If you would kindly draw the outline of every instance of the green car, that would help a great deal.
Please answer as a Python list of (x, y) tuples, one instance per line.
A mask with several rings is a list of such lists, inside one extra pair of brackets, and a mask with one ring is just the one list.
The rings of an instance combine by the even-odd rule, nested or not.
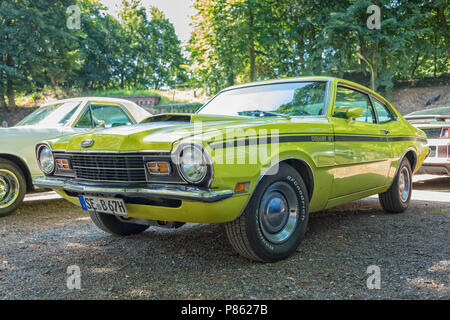
[(412, 174), (419, 169), (429, 152), (425, 134), (408, 123), (385, 98), (365, 87), (345, 80), (328, 77), (303, 77), (299, 78), (246, 84), (223, 90), (194, 114), (164, 114), (152, 116), (136, 125), (107, 129), (94, 132), (57, 138), (36, 145), (37, 160), (45, 176), (34, 179), (36, 186), (51, 188), (89, 213), (94, 223), (102, 230), (117, 235), (130, 235), (142, 232), (150, 226), (178, 227), (187, 222), (200, 223), (224, 223), (227, 235), (234, 249), (247, 258), (259, 261), (272, 262), (287, 258), (296, 250), (306, 231), (309, 214), (379, 193), (380, 204), (387, 212), (398, 213), (407, 209), (411, 198)]

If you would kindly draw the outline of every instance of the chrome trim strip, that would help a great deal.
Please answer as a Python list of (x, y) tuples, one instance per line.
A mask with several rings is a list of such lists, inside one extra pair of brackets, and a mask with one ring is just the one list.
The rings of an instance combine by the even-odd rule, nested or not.
[(99, 167), (95, 167), (77, 166), (73, 165), (74, 168), (85, 169), (105, 170), (122, 170), (120, 171), (138, 170), (142, 171), (146, 169), (144, 168), (117, 168)]
[(86, 153), (110, 154), (115, 155), (120, 155), (125, 154), (123, 155), (132, 154), (138, 154), (159, 155), (171, 155), (171, 151), (163, 150), (149, 150), (127, 151), (112, 151), (80, 150), (64, 150), (56, 149), (52, 151), (55, 153), (68, 153), (73, 154), (82, 155)]
[(132, 197), (157, 197), (184, 200), (190, 200), (210, 203), (226, 199), (234, 195), (233, 190), (212, 190), (208, 188), (203, 188), (180, 185), (156, 184), (142, 183), (144, 184), (110, 184), (112, 183), (99, 184), (82, 182), (74, 179), (54, 177), (39, 177), (32, 180), (33, 184), (38, 187), (45, 188), (57, 189), (74, 192), (83, 193), (98, 193), (114, 195), (122, 195)]

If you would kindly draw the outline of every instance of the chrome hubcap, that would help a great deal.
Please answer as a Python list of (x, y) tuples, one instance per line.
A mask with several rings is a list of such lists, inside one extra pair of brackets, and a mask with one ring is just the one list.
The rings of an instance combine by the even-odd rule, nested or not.
[(277, 244), (285, 242), (293, 233), (297, 224), (298, 218), (298, 203), (296, 194), (289, 184), (282, 182), (277, 182), (270, 186), (265, 192), (261, 200), (259, 209), (260, 227), (265, 238), (272, 243)]
[(403, 167), (400, 173), (399, 180), (399, 190), (400, 198), (402, 202), (406, 202), (407, 201), (409, 197), (410, 187), (411, 182), (410, 180), (410, 176), (408, 171), (407, 168)]
[(0, 209), (5, 208), (12, 204), (17, 198), (19, 193), (19, 182), (17, 178), (11, 171), (4, 169), (0, 169)]

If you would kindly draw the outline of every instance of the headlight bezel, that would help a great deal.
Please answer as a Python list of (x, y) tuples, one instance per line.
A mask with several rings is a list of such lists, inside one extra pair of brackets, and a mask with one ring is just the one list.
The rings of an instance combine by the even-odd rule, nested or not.
[[(177, 151), (175, 154), (174, 161), (176, 165), (177, 170), (180, 176), (186, 183), (199, 186), (205, 186), (209, 187), (213, 179), (213, 169), (211, 156), (204, 146), (198, 143), (188, 142), (189, 143), (184, 143), (178, 146)], [(183, 163), (182, 159), (184, 152), (188, 149), (193, 149), (201, 153), (202, 161), (205, 167), (205, 172), (200, 178), (196, 179), (190, 178), (185, 172), (182, 167)]]
[[(36, 148), (36, 157), (38, 165), (41, 171), (46, 175), (53, 175), (55, 172), (56, 168), (55, 157), (54, 157), (52, 149), (49, 144), (43, 143), (42, 144), (38, 144)], [(49, 150), (51, 157), (52, 166), (51, 170), (47, 170), (45, 169), (41, 160), (41, 153), (43, 152), (44, 148)]]

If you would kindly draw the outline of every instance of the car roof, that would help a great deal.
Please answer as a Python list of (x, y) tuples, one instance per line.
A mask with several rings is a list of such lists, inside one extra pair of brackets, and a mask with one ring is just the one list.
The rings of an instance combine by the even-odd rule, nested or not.
[(78, 102), (87, 101), (98, 101), (123, 103), (127, 103), (131, 102), (130, 100), (120, 99), (121, 98), (103, 97), (78, 97), (74, 98), (71, 98), (59, 100), (42, 104), (42, 106), (46, 106), (51, 105), (58, 103)]
[(433, 108), (425, 110), (416, 111), (409, 114), (405, 117), (414, 116), (450, 116), (450, 107), (439, 107), (437, 108)]
[(96, 102), (104, 102), (117, 103), (122, 105), (127, 108), (127, 109), (131, 114), (137, 123), (138, 123), (152, 115), (144, 108), (129, 100), (117, 98), (107, 97), (75, 97), (77, 98), (72, 98), (54, 101), (55, 102), (46, 103), (41, 106), (42, 107), (60, 103), (81, 102), (87, 101)]
[[(302, 81), (331, 81), (338, 78), (331, 77), (325, 76), (305, 76), (303, 77), (298, 77), (288, 78), (269, 80), (260, 81), (247, 83), (245, 84), (232, 86), (224, 89), (223, 91), (240, 88), (242, 88), (260, 85), (277, 84), (282, 83), (286, 83)], [(341, 80), (343, 79), (338, 79)]]

